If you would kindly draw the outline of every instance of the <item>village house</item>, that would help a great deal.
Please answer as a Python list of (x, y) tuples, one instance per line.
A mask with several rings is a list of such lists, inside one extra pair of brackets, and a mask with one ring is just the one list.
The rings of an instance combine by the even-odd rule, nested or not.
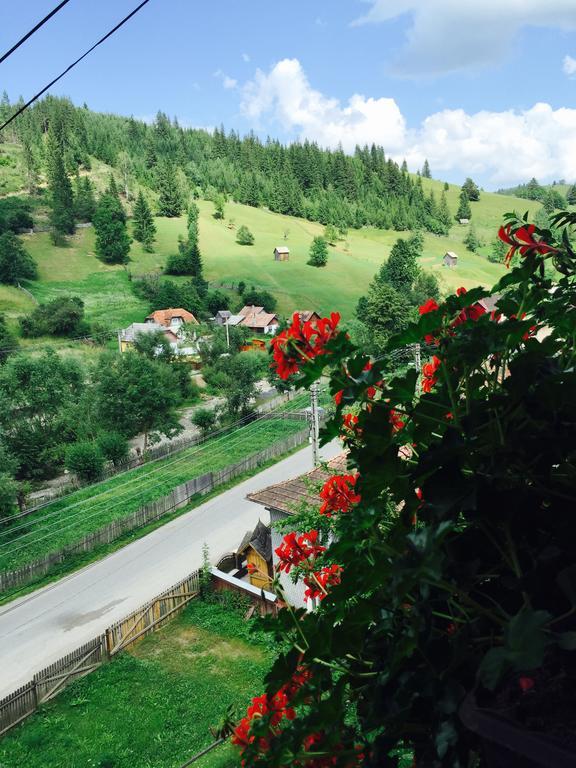
[(315, 323), (322, 318), (317, 312), (308, 310), (296, 310), (295, 313), (299, 316), (301, 323), (310, 322)]
[(458, 255), (451, 251), (445, 253), (443, 260), (443, 265), (452, 268), (457, 267), (458, 263)]
[(252, 305), (246, 305), (240, 310), (239, 315), (243, 318), (239, 325), (247, 328), (254, 333), (261, 334), (273, 335), (276, 331), (279, 325), (279, 317), (274, 313), (269, 313), (265, 312), (263, 307), (259, 307)]
[(133, 323), (125, 329), (121, 329), (118, 333), (119, 351), (123, 353), (130, 349), (133, 349), (136, 339), (139, 335), (152, 334), (160, 332), (164, 334), (166, 338), (172, 347), (176, 346), (178, 342), (178, 337), (175, 331), (171, 329), (154, 322), (148, 322), (142, 323)]
[(274, 250), (274, 257), (275, 261), (289, 261), (290, 249), (286, 246), (277, 246)]
[(146, 323), (155, 323), (173, 330), (179, 330), (183, 324), (194, 324), (199, 325), (198, 321), (192, 313), (182, 308), (169, 308), (155, 311), (146, 317)]
[[(320, 504), (319, 491), (323, 484), (334, 474), (346, 472), (346, 453), (342, 452), (332, 459), (326, 467), (320, 466), (309, 472), (292, 479), (267, 487), (261, 490), (247, 495), (248, 499), (265, 507), (270, 513), (272, 562), (275, 571), (278, 564), (278, 558), (275, 551), (281, 544), (286, 531), (279, 531), (275, 524), (288, 518), (307, 508), (319, 509)], [(281, 572), (279, 578), (286, 600), (296, 607), (314, 608), (313, 602), (304, 598), (306, 588), (300, 579), (295, 585), (288, 574)]]

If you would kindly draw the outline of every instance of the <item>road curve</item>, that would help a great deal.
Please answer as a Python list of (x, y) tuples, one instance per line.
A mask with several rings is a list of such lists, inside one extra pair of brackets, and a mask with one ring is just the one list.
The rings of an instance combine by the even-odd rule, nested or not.
[[(236, 548), (245, 532), (256, 524), (258, 519), (268, 522), (266, 509), (245, 499), (246, 494), (271, 484), (285, 480), (312, 469), (311, 448), (306, 447), (112, 554), (56, 582), (0, 608), (0, 699), (28, 681), (32, 675), (104, 631), (109, 625), (122, 618), (202, 565), (202, 545), (207, 542), (212, 562), (217, 561), (223, 554)], [(324, 459), (332, 458), (340, 449), (338, 443), (332, 443), (321, 450)]]

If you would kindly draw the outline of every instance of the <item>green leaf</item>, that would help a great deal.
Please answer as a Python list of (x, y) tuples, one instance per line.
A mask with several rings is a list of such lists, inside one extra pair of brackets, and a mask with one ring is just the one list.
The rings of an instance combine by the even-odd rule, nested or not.
[(559, 633), (554, 636), (557, 643), (560, 648), (564, 650), (571, 651), (576, 650), (576, 631), (567, 631), (569, 632)]
[(525, 608), (512, 618), (506, 633), (506, 650), (508, 658), (517, 670), (526, 670), (538, 668), (542, 663), (546, 646), (549, 641), (544, 629), (551, 617), (547, 611), (534, 611), (529, 608)]
[(438, 755), (440, 758), (444, 758), (450, 747), (455, 745), (457, 743), (458, 737), (454, 724), (450, 721), (444, 721), (436, 735), (435, 742)]
[(478, 672), (478, 677), (483, 686), (489, 690), (494, 690), (504, 673), (508, 664), (507, 659), (507, 654), (505, 648), (493, 648), (488, 651), (481, 662)]

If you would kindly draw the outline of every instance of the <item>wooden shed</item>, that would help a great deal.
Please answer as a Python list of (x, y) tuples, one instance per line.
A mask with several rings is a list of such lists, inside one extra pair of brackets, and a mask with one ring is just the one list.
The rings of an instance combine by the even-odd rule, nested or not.
[(448, 267), (453, 268), (457, 267), (458, 263), (458, 255), (451, 251), (445, 253), (443, 260), (443, 265)]
[(251, 573), (249, 577), (252, 585), (262, 589), (269, 588), (273, 577), (271, 532), (269, 527), (258, 521), (256, 528), (252, 531), (247, 532), (240, 546), (237, 551), (237, 555), (241, 557), (245, 555), (247, 565), (255, 567), (255, 572)]
[(274, 250), (274, 257), (275, 261), (288, 261), (290, 252), (289, 248), (286, 246), (277, 246)]

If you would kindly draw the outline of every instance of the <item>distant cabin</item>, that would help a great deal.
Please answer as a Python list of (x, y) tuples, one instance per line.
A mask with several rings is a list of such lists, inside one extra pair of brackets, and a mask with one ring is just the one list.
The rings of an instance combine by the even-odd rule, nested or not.
[(458, 220), (461, 225), (468, 225), (469, 223), (469, 219), (467, 218), (462, 218)]
[(443, 258), (443, 265), (452, 268), (457, 267), (458, 263), (458, 255), (451, 251), (447, 251)]
[(290, 252), (289, 248), (285, 246), (277, 246), (274, 250), (274, 257), (275, 261), (288, 261)]

